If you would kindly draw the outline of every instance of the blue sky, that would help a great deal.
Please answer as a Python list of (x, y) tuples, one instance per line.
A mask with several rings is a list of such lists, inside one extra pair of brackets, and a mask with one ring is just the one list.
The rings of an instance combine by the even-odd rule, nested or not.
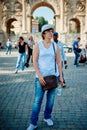
[(38, 8), (34, 11), (33, 15), (34, 19), (36, 16), (40, 17), (41, 16), (45, 18), (45, 20), (53, 20), (54, 14), (54, 13), (50, 8), (44, 7), (40, 7)]

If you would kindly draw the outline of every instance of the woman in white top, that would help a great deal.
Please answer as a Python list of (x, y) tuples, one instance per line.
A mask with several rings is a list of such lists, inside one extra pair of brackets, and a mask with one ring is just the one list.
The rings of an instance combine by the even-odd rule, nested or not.
[[(34, 100), (32, 108), (32, 112), (30, 120), (30, 124), (28, 128), (26, 129), (29, 130), (33, 130), (37, 128), (37, 123), (40, 110), (44, 94), (45, 94), (46, 91), (47, 93), (46, 104), (44, 112), (44, 120), (47, 124), (48, 126), (52, 126), (53, 124), (53, 122), (51, 118), (52, 108), (53, 110), (54, 100), (55, 96), (56, 88), (54, 88), (50, 90), (45, 91), (42, 89), (42, 85), (45, 85), (46, 81), (45, 83), (44, 76), (55, 75), (56, 75), (55, 68), (55, 54), (53, 48), (52, 42), (51, 40), (53, 36), (53, 28), (48, 24), (47, 24), (43, 26), (42, 29), (41, 33), (42, 37), (43, 40), (41, 41), (37, 44), (35, 46), (33, 50), (33, 64), (36, 72), (35, 87), (35, 93)], [(56, 55), (56, 62), (58, 65), (58, 70), (60, 77), (60, 81), (62, 85), (63, 82), (62, 73), (62, 69), (60, 57), (60, 53), (59, 49), (56, 44), (57, 43), (54, 43)]]

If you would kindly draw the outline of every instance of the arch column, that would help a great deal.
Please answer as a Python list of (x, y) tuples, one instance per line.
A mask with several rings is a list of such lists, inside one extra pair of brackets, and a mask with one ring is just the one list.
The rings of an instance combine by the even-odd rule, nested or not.
[(86, 11), (85, 22), (85, 27), (87, 33), (87, 0), (86, 1)]
[(80, 31), (81, 43), (84, 44), (84, 42), (86, 39), (86, 38), (85, 34), (83, 30), (84, 30), (84, 25), (83, 20), (84, 22), (84, 17), (82, 15), (80, 18)]
[(27, 15), (27, 28), (29, 29), (27, 29), (29, 33), (32, 33), (32, 20), (33, 16), (31, 15)]
[(23, 5), (22, 11), (23, 15), (22, 24), (22, 31), (23, 33), (27, 32), (26, 29), (26, 1), (24, 0), (22, 0), (22, 7)]
[(86, 11), (85, 22), (85, 27), (86, 31), (85, 29), (86, 39), (87, 42), (87, 0), (86, 0), (86, 4), (85, 8), (86, 6)]
[(65, 15), (65, 19), (64, 26), (65, 24), (64, 29), (65, 33), (67, 33), (68, 29), (67, 30), (68, 26), (68, 24), (67, 20), (68, 22), (67, 15)]
[(64, 32), (64, 1), (62, 0), (60, 0), (60, 6), (61, 4), (60, 9), (60, 24), (61, 28), (60, 26), (61, 31), (60, 29), (61, 33)]
[(55, 31), (60, 32), (60, 27), (59, 29), (60, 23), (59, 15), (55, 14), (54, 19), (55, 19), (55, 23), (56, 27), (55, 26)]

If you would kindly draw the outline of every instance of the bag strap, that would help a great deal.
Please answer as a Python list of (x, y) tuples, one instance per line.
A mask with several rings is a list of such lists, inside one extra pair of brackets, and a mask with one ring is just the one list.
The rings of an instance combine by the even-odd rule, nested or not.
[(52, 42), (54, 52), (55, 56), (55, 73), (56, 71), (56, 53), (54, 43)]

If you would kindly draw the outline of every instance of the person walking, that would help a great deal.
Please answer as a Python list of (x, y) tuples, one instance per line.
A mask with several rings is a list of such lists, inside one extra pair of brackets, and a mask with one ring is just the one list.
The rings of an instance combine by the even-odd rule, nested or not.
[(47, 24), (45, 24), (44, 26), (43, 24), (41, 31), (42, 41), (40, 41), (37, 45), (36, 43), (33, 52), (33, 64), (36, 72), (35, 85), (35, 92), (34, 99), (33, 103), (31, 116), (30, 119), (30, 124), (27, 130), (33, 130), (37, 128), (37, 123), (39, 116), (40, 111), (42, 102), (45, 92), (47, 92), (46, 96), (46, 104), (44, 112), (44, 120), (47, 124), (48, 126), (52, 126), (53, 124), (53, 120), (52, 122), (51, 116), (53, 108), (55, 96), (56, 88), (50, 89), (52, 90), (46, 90), (48, 91), (43, 90), (42, 86), (46, 84), (45, 79), (44, 81), (44, 76), (55, 75), (56, 75), (55, 68), (55, 56), (56, 54), (56, 64), (57, 62), (58, 66), (56, 66), (58, 71), (57, 74), (59, 78), (59, 74), (60, 75), (60, 79), (58, 80), (58, 77), (57, 80), (59, 81), (60, 80), (61, 84), (63, 84), (62, 71), (62, 67), (60, 57), (60, 53), (59, 49), (55, 43), (54, 44), (55, 50), (55, 54), (54, 52), (52, 41), (51, 41), (53, 37), (53, 30), (54, 30), (51, 25)]
[(6, 54), (9, 54), (7, 53), (11, 54), (12, 44), (10, 40), (8, 38), (6, 45)]
[(85, 45), (86, 57), (86, 61), (87, 59), (87, 42)]
[(0, 52), (2, 48), (2, 42), (0, 40)]
[(77, 38), (73, 43), (73, 49), (75, 56), (74, 63), (75, 67), (78, 67), (78, 59), (80, 55), (78, 54), (82, 51), (81, 50), (79, 47), (79, 43), (81, 39), (79, 38), (81, 37), (77, 37)]
[[(53, 41), (59, 46), (61, 59), (62, 64), (61, 62), (62, 66), (62, 68), (64, 64), (66, 69), (67, 67), (67, 59), (64, 51), (63, 44), (60, 40), (57, 39), (59, 38), (58, 35), (59, 37), (58, 32), (54, 32), (53, 37)], [(62, 87), (63, 88), (67, 87), (66, 86), (63, 72), (62, 71), (63, 81), (64, 83)]]
[(86, 57), (86, 65), (87, 63), (87, 42), (85, 45), (85, 49)]
[(30, 36), (28, 42), (28, 49), (27, 62), (25, 64), (26, 67), (29, 67), (30, 58), (32, 57), (33, 45), (35, 45), (33, 38), (33, 36)]
[(24, 71), (25, 67), (26, 56), (26, 52), (28, 55), (28, 49), (27, 44), (28, 43), (24, 42), (24, 38), (20, 36), (19, 39), (19, 41), (16, 46), (20, 49), (19, 50), (18, 59), (17, 60), (15, 73), (17, 74), (20, 66), (21, 60), (22, 62), (22, 71)]

